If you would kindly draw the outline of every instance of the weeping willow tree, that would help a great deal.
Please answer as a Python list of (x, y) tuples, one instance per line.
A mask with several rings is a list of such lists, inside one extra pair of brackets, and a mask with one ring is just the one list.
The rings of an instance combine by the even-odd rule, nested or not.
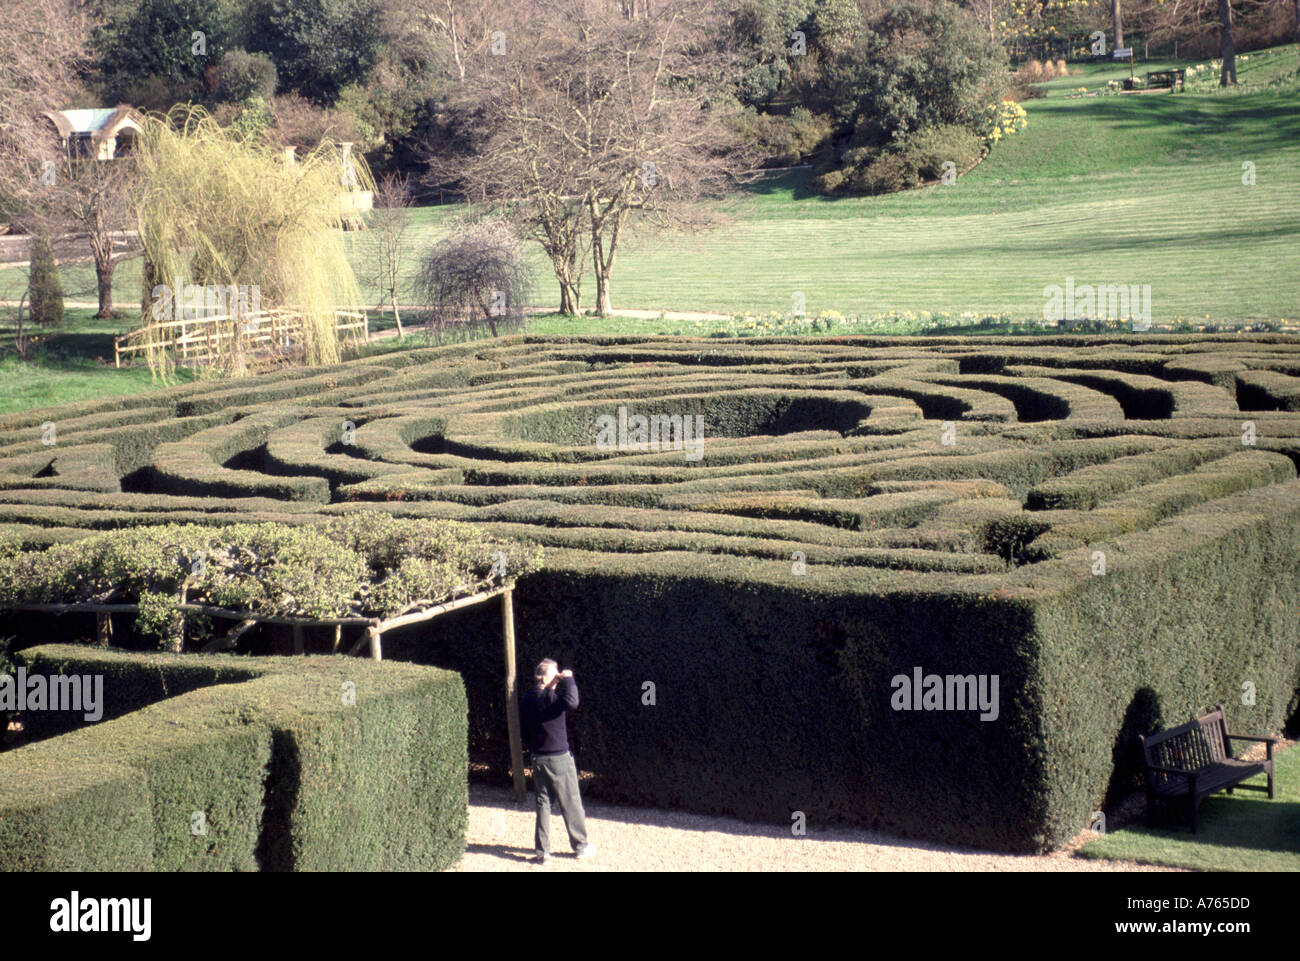
[(241, 374), (248, 365), (250, 338), (265, 323), (259, 310), (288, 309), (302, 314), (302, 333), (293, 356), (307, 364), (328, 364), (341, 359), (335, 309), (359, 310), (363, 300), (340, 233), (351, 214), (347, 203), (355, 190), (374, 190), (373, 178), (363, 160), (328, 142), (297, 159), (264, 138), (221, 126), (199, 107), (176, 107), (169, 114), (150, 117), (140, 143), (139, 158), (142, 174), (137, 202), (140, 236), (145, 256), (145, 323), (150, 368), (166, 377), (173, 369), (179, 326), (163, 324), (205, 295), (208, 316), (228, 315), (215, 323), (219, 329), (209, 370)]

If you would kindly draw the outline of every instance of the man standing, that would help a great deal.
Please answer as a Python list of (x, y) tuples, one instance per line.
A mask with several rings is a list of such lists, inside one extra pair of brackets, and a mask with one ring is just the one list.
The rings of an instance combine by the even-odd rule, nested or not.
[(577, 769), (568, 745), (566, 714), (579, 706), (578, 691), (571, 669), (558, 673), (558, 663), (547, 658), (538, 664), (535, 673), (536, 687), (520, 697), (520, 714), (524, 741), (531, 753), (537, 808), (534, 863), (545, 864), (550, 860), (549, 833), (552, 797), (559, 806), (577, 859), (584, 859), (594, 854), (594, 847), (587, 842), (584, 812), (580, 796)]

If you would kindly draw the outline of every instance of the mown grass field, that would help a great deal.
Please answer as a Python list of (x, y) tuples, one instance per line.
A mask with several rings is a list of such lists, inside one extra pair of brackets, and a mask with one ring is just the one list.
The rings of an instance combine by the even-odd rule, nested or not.
[[(1076, 75), (1046, 84), (1047, 97), (1025, 103), (1030, 125), (958, 182), (890, 196), (828, 199), (809, 194), (806, 169), (772, 175), (729, 206), (727, 227), (696, 237), (649, 237), (624, 253), (616, 267), (614, 297), (616, 307), (726, 312), (789, 312), (795, 291), (803, 293), (808, 311), (834, 310), (846, 315), (1003, 314), (1027, 321), (1043, 317), (1043, 288), (1074, 277), (1077, 283), (1151, 285), (1152, 321), (1235, 322), (1295, 320), (1300, 314), (1300, 293), (1288, 279), (1300, 274), (1300, 119), (1293, 85), (1267, 87), (1297, 68), (1296, 51), (1288, 47), (1249, 56), (1238, 69), (1244, 90), (1225, 93), (1199, 79), (1185, 93), (1086, 97), (1129, 73), (1127, 65), (1079, 65)], [(437, 237), (447, 210), (425, 209), (418, 215), (427, 237)], [(557, 288), (539, 259), (538, 290), (541, 303), (558, 302)], [(1255, 163), (1256, 185), (1243, 185), (1243, 163)], [(1156, 62), (1139, 66), (1140, 72), (1176, 64)], [(622, 331), (622, 319), (602, 323)]]
[[(1192, 835), (1188, 829), (1169, 823), (1153, 829), (1137, 824), (1106, 835), (1084, 846), (1081, 856), (1132, 861), (1201, 870), (1254, 871), (1300, 871), (1300, 751), (1289, 749), (1275, 757), (1275, 800), (1258, 793), (1241, 792), (1233, 796), (1218, 794), (1206, 800), (1201, 809), (1198, 835)], [(1263, 776), (1247, 782), (1265, 784)]]

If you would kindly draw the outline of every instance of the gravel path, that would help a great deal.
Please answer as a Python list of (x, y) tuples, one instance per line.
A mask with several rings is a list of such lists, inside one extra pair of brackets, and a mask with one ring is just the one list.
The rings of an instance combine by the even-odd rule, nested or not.
[(1101, 871), (1163, 871), (1168, 869), (1132, 863), (1083, 859), (1066, 852), (1040, 856), (1011, 856), (895, 838), (864, 830), (809, 828), (807, 837), (796, 837), (776, 826), (674, 811), (585, 803), (589, 838), (596, 851), (590, 859), (580, 862), (573, 858), (561, 817), (553, 816), (551, 833), (553, 858), (547, 866), (528, 863), (533, 854), (534, 802), (530, 791), (524, 804), (516, 807), (509, 790), (471, 783), (467, 853), (452, 871)]

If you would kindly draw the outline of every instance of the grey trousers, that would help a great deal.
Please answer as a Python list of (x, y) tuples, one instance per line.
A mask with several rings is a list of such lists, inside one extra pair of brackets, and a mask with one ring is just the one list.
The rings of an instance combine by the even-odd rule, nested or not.
[(580, 797), (577, 768), (570, 752), (561, 755), (533, 756), (532, 762), (537, 804), (535, 839), (536, 853), (550, 855), (550, 839), (549, 834), (552, 799), (560, 807), (573, 851), (580, 852), (587, 844), (585, 814)]

